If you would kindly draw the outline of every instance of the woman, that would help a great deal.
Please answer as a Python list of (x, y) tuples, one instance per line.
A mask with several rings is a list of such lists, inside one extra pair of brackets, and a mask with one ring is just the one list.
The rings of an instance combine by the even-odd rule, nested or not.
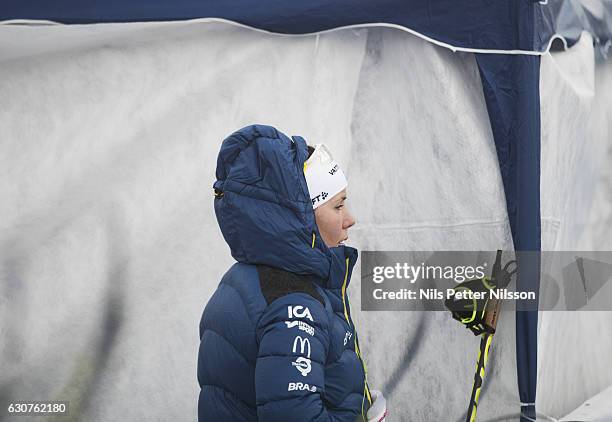
[(348, 238), (348, 230), (355, 222), (345, 205), (347, 181), (323, 144), (308, 148), (303, 138), (295, 136), (290, 138), (270, 126), (254, 125), (239, 130), (223, 141), (217, 162), (214, 203), (216, 216), (223, 235), (237, 261), (225, 274), (205, 309), (200, 324), (200, 346), (198, 364), (198, 379), (201, 388), (198, 407), (199, 421), (349, 421), (384, 416), (384, 398), (371, 402), (380, 395), (370, 393), (346, 294), (352, 271), (358, 256), (357, 250), (343, 244)]

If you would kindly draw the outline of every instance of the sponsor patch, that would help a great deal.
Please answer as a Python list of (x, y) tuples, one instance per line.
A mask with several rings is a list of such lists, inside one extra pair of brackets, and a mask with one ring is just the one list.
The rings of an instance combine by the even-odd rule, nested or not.
[(313, 205), (320, 201), (324, 201), (330, 193), (322, 191), (320, 194), (313, 197), (311, 199)]
[(288, 390), (286, 391), (307, 391), (314, 392), (318, 391), (316, 386), (311, 386), (306, 383), (296, 382), (294, 383), (289, 383), (288, 386)]
[(348, 331), (347, 331), (345, 335), (344, 342), (344, 346), (346, 346), (348, 342), (352, 337), (352, 333)]
[(286, 324), (288, 328), (292, 328), (297, 326), (299, 330), (303, 331), (312, 336), (314, 336), (314, 328), (310, 325), (302, 321), (285, 321)]
[[(293, 343), (292, 352), (304, 355), (306, 355), (306, 357), (310, 358), (311, 348), (310, 342), (308, 338), (303, 338), (300, 336), (296, 336)], [(299, 346), (299, 352), (298, 349), (298, 344)]]
[(293, 306), (288, 306), (288, 316), (290, 319), (295, 318), (306, 318), (312, 321), (314, 321), (312, 317), (308, 307), (305, 307), (300, 305), (297, 305)]
[(310, 358), (298, 357), (292, 364), (304, 377), (308, 375), (311, 371), (311, 362)]

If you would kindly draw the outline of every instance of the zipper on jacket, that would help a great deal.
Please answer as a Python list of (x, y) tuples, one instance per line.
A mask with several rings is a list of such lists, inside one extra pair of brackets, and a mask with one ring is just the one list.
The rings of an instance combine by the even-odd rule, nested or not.
[(357, 334), (356, 329), (352, 323), (349, 317), (348, 308), (346, 302), (346, 285), (348, 276), (349, 262), (349, 258), (345, 258), (346, 267), (345, 274), (341, 292), (342, 294), (342, 298), (344, 314), (347, 322), (350, 328), (352, 328), (355, 336), (354, 339), (355, 351), (362, 365), (364, 373), (364, 393), (362, 401), (362, 415), (365, 420), (364, 407), (365, 398), (367, 398), (370, 406), (371, 406), (372, 402), (370, 393), (367, 381), (367, 369), (364, 361), (361, 355), (360, 350), (358, 345)]

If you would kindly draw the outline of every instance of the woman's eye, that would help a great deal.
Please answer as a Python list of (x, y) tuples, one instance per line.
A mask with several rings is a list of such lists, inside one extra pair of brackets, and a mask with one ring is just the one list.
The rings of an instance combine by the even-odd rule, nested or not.
[(336, 206), (336, 209), (339, 209), (343, 207), (345, 205), (340, 205)]

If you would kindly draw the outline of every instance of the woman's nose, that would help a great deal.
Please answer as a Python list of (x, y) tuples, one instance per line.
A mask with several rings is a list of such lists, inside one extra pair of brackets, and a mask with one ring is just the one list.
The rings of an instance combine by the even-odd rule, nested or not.
[(343, 227), (343, 229), (347, 229), (349, 228), (355, 224), (355, 220), (353, 216), (348, 210), (345, 216)]

